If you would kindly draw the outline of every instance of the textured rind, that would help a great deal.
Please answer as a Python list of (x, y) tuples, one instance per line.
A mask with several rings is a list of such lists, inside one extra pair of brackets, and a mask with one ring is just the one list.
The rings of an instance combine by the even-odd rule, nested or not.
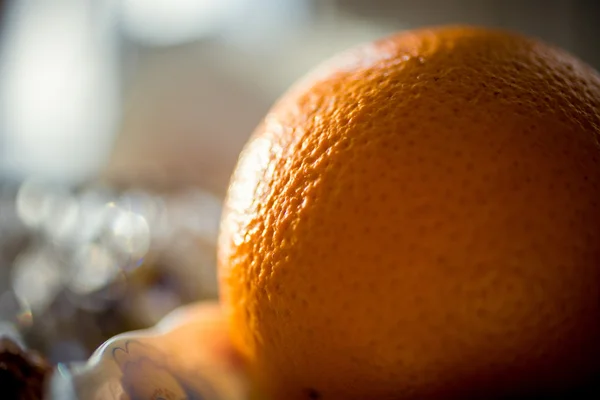
[(347, 52), (324, 65), (292, 89), (278, 102), (254, 133), (241, 156), (230, 187), (223, 217), (218, 256), (223, 303), (228, 311), (233, 339), (264, 386), (283, 399), (307, 398), (338, 399), (406, 399), (496, 396), (530, 393), (553, 393), (582, 384), (598, 371), (600, 359), (600, 79), (590, 68), (562, 51), (528, 38), (497, 31), (457, 27), (406, 32)]

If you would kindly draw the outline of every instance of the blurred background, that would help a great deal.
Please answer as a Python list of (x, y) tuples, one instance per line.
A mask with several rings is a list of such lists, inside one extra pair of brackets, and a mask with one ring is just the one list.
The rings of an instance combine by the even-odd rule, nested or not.
[(107, 338), (123, 331), (151, 326), (176, 306), (199, 299), (216, 297), (215, 246), (222, 198), (241, 147), (270, 106), (291, 83), (316, 64), (339, 50), (400, 30), (441, 23), (465, 23), (509, 28), (540, 37), (567, 49), (599, 69), (600, 4), (592, 0), (6, 0), (0, 2), (0, 323), (17, 328), (30, 346), (56, 362), (83, 360)]

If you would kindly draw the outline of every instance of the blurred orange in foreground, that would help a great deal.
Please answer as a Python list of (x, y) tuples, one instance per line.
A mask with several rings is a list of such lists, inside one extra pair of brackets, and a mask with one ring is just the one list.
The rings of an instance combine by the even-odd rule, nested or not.
[(600, 79), (594, 71), (567, 53), (534, 40), (505, 32), (471, 28), (452, 27), (403, 33), (353, 50), (333, 59), (292, 89), (263, 120), (243, 152), (229, 190), (218, 248), (222, 299), (228, 316), (232, 338), (259, 382), (275, 399), (356, 399), (491, 398), (532, 394), (554, 396), (593, 381), (600, 367)]

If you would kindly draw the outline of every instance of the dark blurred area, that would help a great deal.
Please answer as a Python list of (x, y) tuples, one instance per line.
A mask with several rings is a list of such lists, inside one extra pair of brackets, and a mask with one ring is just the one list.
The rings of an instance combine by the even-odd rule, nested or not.
[(588, 0), (89, 0), (18, 0), (1, 2), (0, 45), (0, 322), (17, 327), (29, 345), (56, 362), (86, 359), (101, 342), (120, 332), (150, 326), (178, 305), (216, 296), (215, 250), (221, 201), (238, 154), (247, 138), (274, 101), (288, 86), (320, 61), (345, 48), (397, 31), (426, 25), (464, 23), (508, 28), (530, 34), (565, 48), (599, 69), (600, 3)]

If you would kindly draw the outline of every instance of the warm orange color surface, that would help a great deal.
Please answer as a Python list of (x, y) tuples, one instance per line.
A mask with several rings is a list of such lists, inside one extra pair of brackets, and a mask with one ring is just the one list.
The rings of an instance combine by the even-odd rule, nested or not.
[(473, 28), (453, 27), (409, 32), (357, 48), (332, 60), (287, 93), (265, 118), (243, 152), (231, 184), (222, 223), (219, 252), (222, 301), (228, 313), (233, 340), (264, 387), (279, 399), (354, 399), (493, 398), (504, 395), (553, 393), (581, 385), (600, 369), (600, 79), (592, 69), (562, 51), (533, 40), (507, 33)]

